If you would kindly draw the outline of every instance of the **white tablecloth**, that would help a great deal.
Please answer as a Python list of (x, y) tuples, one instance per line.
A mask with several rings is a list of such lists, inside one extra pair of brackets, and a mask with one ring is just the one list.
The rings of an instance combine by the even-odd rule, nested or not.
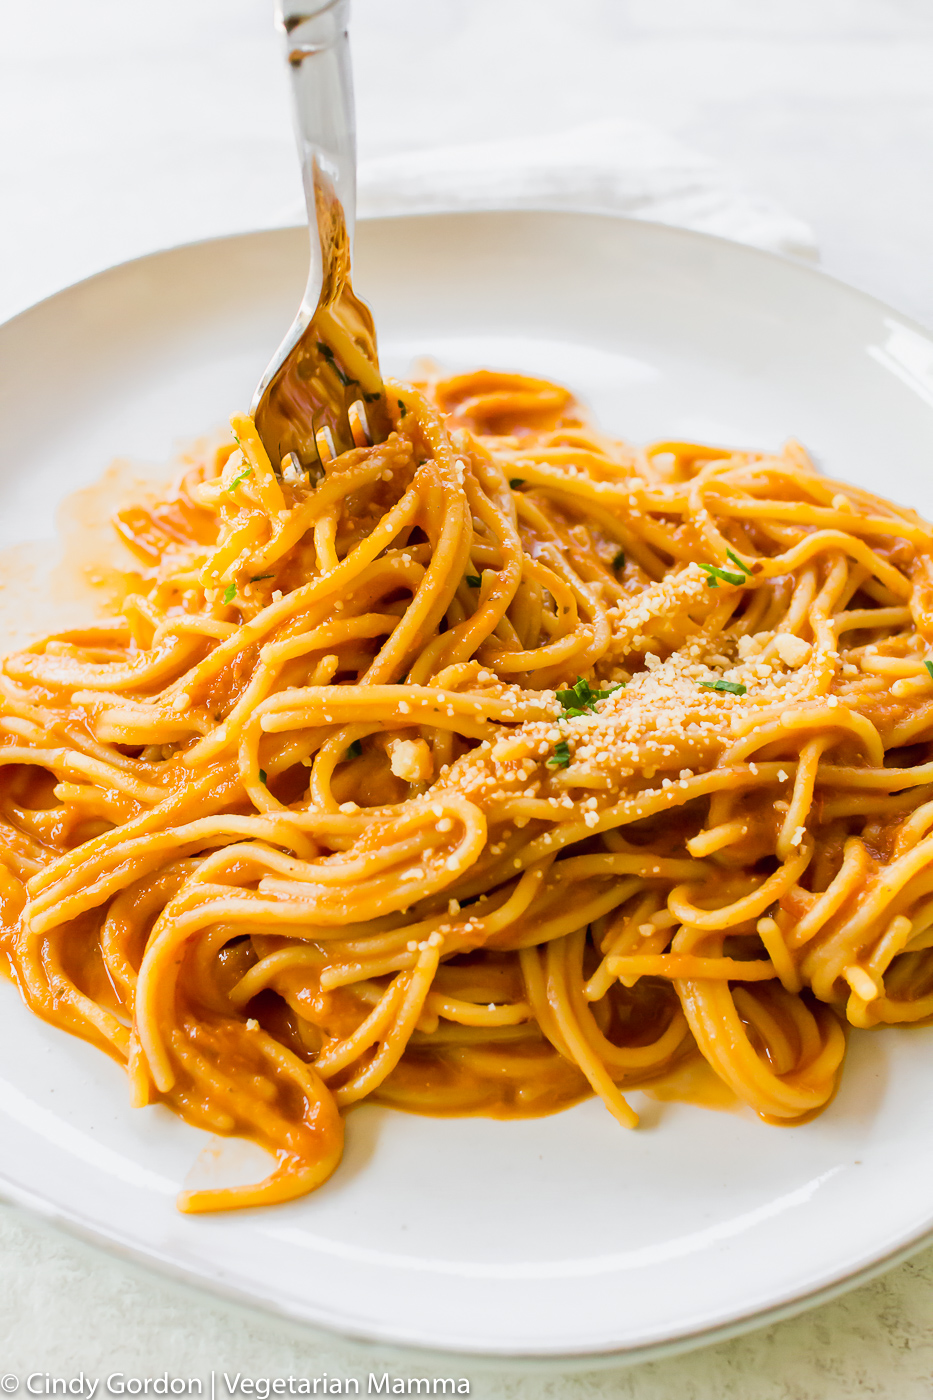
[[(925, 0), (710, 0), (355, 0), (354, 43), (362, 163), (361, 206), (377, 212), (403, 185), (410, 201), (436, 199), (443, 165), (447, 202), (488, 199), (496, 181), (532, 202), (574, 202), (685, 222), (808, 256), (818, 249), (825, 267), (933, 324), (933, 13)], [(289, 221), (301, 204), (284, 85), (266, 0), (43, 0), (42, 5), (8, 2), (0, 8), (0, 269), (0, 317), (104, 266), (176, 242)], [(377, 1362), (366, 1349), (307, 1334), (182, 1289), (108, 1258), (7, 1208), (0, 1211), (0, 1373), (206, 1375), (211, 1369), (250, 1376), (367, 1375)], [(487, 1397), (636, 1397), (645, 1400), (849, 1400), (864, 1395), (928, 1400), (933, 1369), (933, 1251), (847, 1296), (801, 1317), (703, 1351), (626, 1370), (562, 1377), (473, 1367), (473, 1394)]]

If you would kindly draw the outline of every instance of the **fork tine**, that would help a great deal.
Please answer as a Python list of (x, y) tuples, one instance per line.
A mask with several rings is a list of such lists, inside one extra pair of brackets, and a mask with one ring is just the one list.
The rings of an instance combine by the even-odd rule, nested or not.
[(364, 402), (360, 399), (353, 402), (348, 409), (348, 417), (350, 432), (356, 447), (363, 447), (371, 445), (373, 440), (367, 417)]
[(325, 425), (315, 433), (315, 441), (322, 466), (333, 459), (337, 454), (332, 432), (329, 426)]
[(393, 429), (377, 358), (375, 330), (369, 309), (354, 293), (350, 279), (351, 236), (355, 212), (355, 143), (347, 32), (347, 0), (276, 0), (279, 24), (287, 35), (287, 50), (312, 241), (312, 262), (308, 284), (298, 315), (258, 385), (250, 411), (274, 469), (279, 472), (290, 453), (301, 469), (315, 475), (325, 462), (354, 446), (361, 447), (385, 440)]

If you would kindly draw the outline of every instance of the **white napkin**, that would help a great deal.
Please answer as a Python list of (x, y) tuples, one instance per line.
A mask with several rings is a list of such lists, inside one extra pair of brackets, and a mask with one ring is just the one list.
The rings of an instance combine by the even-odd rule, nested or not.
[[(766, 199), (741, 190), (723, 167), (660, 131), (639, 123), (611, 119), (555, 133), (425, 149), (361, 160), (358, 172), (358, 212), (360, 217), (458, 210), (505, 209), (568, 209), (628, 216), (706, 232), (788, 255), (817, 261), (819, 252), (810, 226)], [(302, 221), (304, 211), (294, 210), (294, 222)]]

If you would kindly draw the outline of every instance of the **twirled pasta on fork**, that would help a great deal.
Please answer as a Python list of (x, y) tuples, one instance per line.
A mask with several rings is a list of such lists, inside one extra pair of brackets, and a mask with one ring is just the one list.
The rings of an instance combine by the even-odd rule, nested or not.
[(283, 1201), (314, 1189), (340, 1161), (343, 1110), (367, 1097), (421, 1113), (542, 1114), (596, 1092), (623, 1125), (638, 1121), (623, 1092), (668, 1078), (699, 1058), (766, 1120), (805, 1120), (832, 1098), (850, 1026), (917, 1022), (933, 1012), (933, 531), (911, 511), (820, 476), (796, 442), (777, 455), (662, 441), (640, 451), (601, 435), (564, 388), (533, 378), (482, 371), (389, 388), (394, 429), (386, 441), (332, 458), (319, 479), (273, 471), (250, 419), (233, 418), (235, 441), (199, 462), (160, 503), (123, 510), (114, 523), (139, 562), (119, 618), (47, 639), (5, 660), (0, 697), (1, 942), (28, 1006), (125, 1063), (136, 1105), (160, 1100), (200, 1127), (256, 1139), (278, 1158), (274, 1172), (256, 1186), (182, 1193), (181, 1209), (196, 1211)]

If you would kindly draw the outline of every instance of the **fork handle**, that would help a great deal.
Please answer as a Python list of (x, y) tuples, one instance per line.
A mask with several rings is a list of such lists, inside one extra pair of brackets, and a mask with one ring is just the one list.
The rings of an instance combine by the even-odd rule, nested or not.
[(304, 305), (313, 312), (322, 286), (323, 271), (314, 186), (315, 164), (332, 185), (343, 210), (348, 238), (352, 247), (356, 202), (356, 160), (355, 115), (348, 38), (349, 0), (276, 0), (276, 23), (284, 38), (291, 79), (294, 121), (300, 155), (311, 242), (311, 261)]

